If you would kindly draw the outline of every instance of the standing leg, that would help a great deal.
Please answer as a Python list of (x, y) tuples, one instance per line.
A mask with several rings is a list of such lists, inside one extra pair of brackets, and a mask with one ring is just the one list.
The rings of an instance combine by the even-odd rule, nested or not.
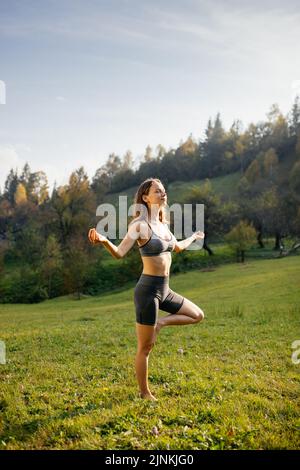
[(151, 349), (152, 350), (154, 343), (154, 334), (155, 326), (136, 323), (136, 330), (138, 342), (137, 352), (135, 361), (136, 373), (137, 378), (140, 390), (141, 397), (152, 400), (157, 400), (152, 394), (149, 388), (148, 381), (148, 360)]

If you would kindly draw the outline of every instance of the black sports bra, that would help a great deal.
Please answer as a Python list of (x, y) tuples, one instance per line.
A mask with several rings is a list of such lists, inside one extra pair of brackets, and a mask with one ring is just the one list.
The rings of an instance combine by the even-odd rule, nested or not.
[(157, 256), (161, 254), (173, 251), (175, 244), (175, 238), (170, 231), (171, 236), (170, 240), (166, 240), (157, 235), (153, 230), (148, 222), (147, 223), (152, 231), (151, 236), (145, 244), (139, 247), (140, 252), (141, 256)]

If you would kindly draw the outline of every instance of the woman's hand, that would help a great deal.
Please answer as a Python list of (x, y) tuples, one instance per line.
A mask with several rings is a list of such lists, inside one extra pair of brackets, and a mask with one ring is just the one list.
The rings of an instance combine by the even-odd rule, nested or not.
[(205, 233), (201, 231), (198, 231), (194, 233), (195, 239), (196, 240), (200, 239), (204, 239), (205, 235)]
[(101, 243), (108, 239), (104, 236), (98, 233), (95, 228), (91, 228), (88, 233), (88, 237), (89, 241), (93, 244)]

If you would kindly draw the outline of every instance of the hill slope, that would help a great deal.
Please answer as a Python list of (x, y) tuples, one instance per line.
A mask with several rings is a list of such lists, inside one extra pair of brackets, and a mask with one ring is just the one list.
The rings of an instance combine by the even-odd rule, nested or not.
[[(0, 428), (0, 448), (5, 449), (298, 449), (300, 409), (297, 399), (300, 379), (299, 366), (292, 362), (292, 343), (299, 338), (299, 257), (293, 257), (276, 260), (252, 261), (243, 265), (227, 265), (210, 272), (192, 272), (172, 277), (169, 284), (172, 288), (198, 304), (205, 311), (205, 319), (203, 323), (181, 327), (175, 326), (162, 329), (149, 361), (150, 387), (160, 401), (150, 405), (138, 399), (134, 368), (134, 358), (136, 347), (133, 289), (112, 295), (91, 298), (78, 302), (59, 298), (36, 305), (0, 305), (1, 340), (6, 342), (7, 364), (0, 366), (1, 383), (0, 398), (1, 421)], [(152, 433), (153, 426), (158, 428), (158, 436)]]
[[(237, 194), (237, 185), (240, 178), (240, 173), (236, 172), (228, 175), (216, 177), (211, 179), (212, 188), (219, 196), (223, 195), (227, 198), (232, 199), (236, 198)], [(170, 205), (176, 202), (180, 202), (185, 194), (190, 191), (194, 187), (198, 187), (204, 184), (205, 178), (200, 180), (193, 180), (188, 182), (184, 181), (178, 181), (170, 183), (168, 187), (168, 204)], [(118, 195), (126, 195), (128, 198), (128, 206), (133, 203), (133, 199), (138, 186), (134, 186), (118, 193), (111, 193), (106, 195), (103, 201), (116, 205), (118, 204)]]

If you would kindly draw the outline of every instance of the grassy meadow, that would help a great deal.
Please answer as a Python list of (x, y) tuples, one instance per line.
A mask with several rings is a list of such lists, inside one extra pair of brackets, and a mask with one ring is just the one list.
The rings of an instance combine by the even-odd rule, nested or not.
[[(240, 172), (236, 172), (216, 177), (209, 179), (212, 186), (212, 190), (216, 192), (219, 196), (223, 196), (227, 199), (236, 199), (239, 197), (237, 188), (240, 177)], [(180, 201), (194, 188), (199, 188), (204, 185), (206, 178), (202, 179), (198, 179), (187, 181), (174, 181), (168, 184), (167, 195), (168, 193), (168, 204), (171, 205)], [(104, 201), (112, 204), (116, 207), (118, 207), (120, 195), (128, 197), (128, 208), (133, 202), (135, 193), (138, 188), (139, 187), (135, 186), (115, 193), (110, 193), (104, 196)]]
[(139, 400), (134, 368), (136, 345), (133, 293), (134, 284), (119, 292), (76, 301), (66, 297), (31, 305), (0, 305), (0, 339), (6, 343), (6, 364), (0, 365), (0, 449), (276, 449), (300, 449), (300, 365), (292, 362), (292, 342), (300, 339), (300, 256), (292, 256), (280, 259), (248, 260), (244, 265), (235, 263), (171, 276), (170, 287), (199, 305), (205, 311), (205, 320), (197, 325), (172, 326), (162, 329), (149, 359), (149, 381), (158, 402)]

